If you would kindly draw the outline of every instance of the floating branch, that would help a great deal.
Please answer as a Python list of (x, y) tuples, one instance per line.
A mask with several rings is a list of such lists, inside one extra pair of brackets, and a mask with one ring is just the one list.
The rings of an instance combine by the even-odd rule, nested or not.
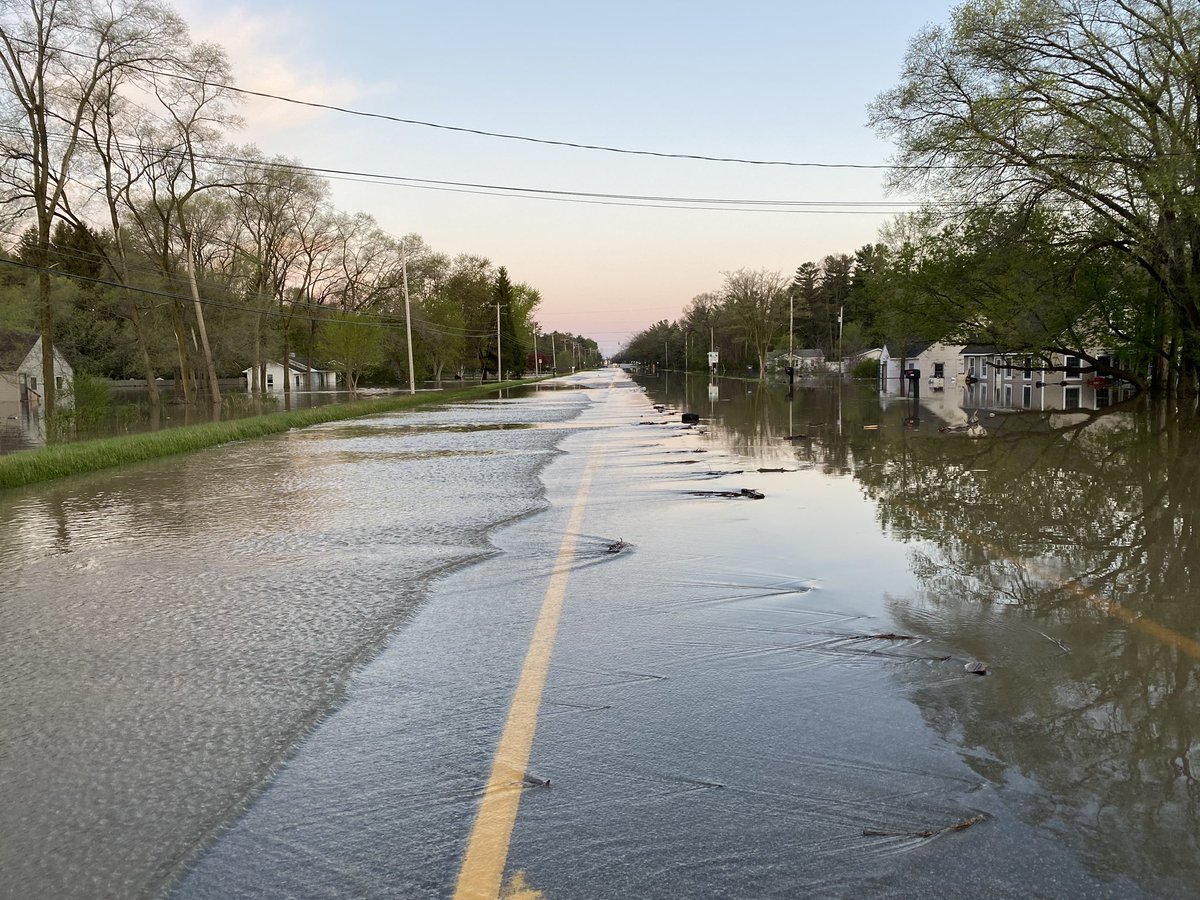
[(902, 837), (917, 838), (932, 838), (945, 833), (961, 831), (987, 820), (991, 817), (984, 812), (969, 819), (939, 829), (911, 832), (884, 831), (863, 829), (862, 836)]

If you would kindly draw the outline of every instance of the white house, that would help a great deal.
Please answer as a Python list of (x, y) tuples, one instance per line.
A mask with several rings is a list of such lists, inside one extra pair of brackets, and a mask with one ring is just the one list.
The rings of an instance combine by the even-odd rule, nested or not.
[[(292, 390), (303, 391), (336, 389), (338, 384), (338, 373), (333, 370), (320, 367), (306, 359), (299, 358), (292, 354), (286, 369), (280, 362), (270, 361), (265, 364), (265, 383), (262, 388), (267, 391), (284, 391), (284, 378), (290, 379), (289, 383)], [(243, 374), (248, 388), (252, 385), (254, 368), (244, 369)]]
[[(1078, 357), (1056, 353), (1049, 354), (1049, 363), (1044, 363), (1041, 356), (1028, 353), (1005, 353), (992, 346), (968, 345), (962, 350), (964, 381), (967, 386), (964, 402), (966, 408), (1061, 410), (1100, 409), (1127, 398), (1135, 392), (1131, 385), (1083, 371), (1088, 365)], [(1089, 350), (1090, 355), (1106, 366), (1111, 361), (1102, 350)]]
[(801, 349), (792, 353), (784, 352), (773, 355), (767, 365), (781, 369), (791, 365), (798, 374), (809, 374), (826, 370), (826, 362), (824, 352), (819, 349)]
[[(15, 370), (0, 372), (0, 403), (7, 405), (18, 404), (27, 405), (29, 409), (40, 409), (44, 390), (42, 366), (42, 339), (38, 337)], [(74, 377), (72, 367), (56, 346), (53, 353), (54, 361), (53, 367), (58, 405), (69, 408), (72, 404), (69, 389)]]
[(905, 372), (916, 372), (921, 391), (940, 391), (958, 384), (962, 374), (960, 369), (962, 345), (951, 345), (929, 341), (912, 341), (893, 352), (886, 344), (880, 352), (879, 360), (880, 366), (881, 390), (886, 393), (908, 393), (909, 384), (901, 385)]

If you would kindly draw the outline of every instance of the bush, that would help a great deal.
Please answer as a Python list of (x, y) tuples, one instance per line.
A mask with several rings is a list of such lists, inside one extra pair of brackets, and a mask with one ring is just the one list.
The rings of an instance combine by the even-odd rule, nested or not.
[(857, 379), (869, 379), (876, 380), (879, 376), (879, 363), (877, 360), (869, 359), (863, 359), (853, 365), (850, 370), (850, 377)]

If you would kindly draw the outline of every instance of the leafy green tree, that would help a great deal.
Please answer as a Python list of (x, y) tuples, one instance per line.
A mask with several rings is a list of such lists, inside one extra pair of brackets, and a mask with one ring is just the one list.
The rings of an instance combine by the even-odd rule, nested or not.
[(796, 331), (802, 347), (817, 347), (820, 342), (818, 337), (820, 330), (817, 324), (818, 288), (820, 282), (821, 274), (819, 266), (811, 261), (807, 261), (798, 267), (789, 286), (789, 293), (791, 297)]
[(1149, 317), (1157, 347), (1152, 386), (1168, 389), (1170, 371), (1181, 390), (1200, 391), (1200, 194), (1200, 151), (1195, 137), (1200, 120), (1200, 13), (1195, 4), (1153, 0), (968, 0), (954, 10), (950, 26), (928, 26), (911, 42), (900, 84), (872, 104), (871, 122), (901, 148), (893, 183), (926, 189), (937, 199), (959, 205), (1046, 207), (1070, 216), (1077, 250), (1104, 247), (1125, 255), (1146, 272), (1158, 290), (1159, 304)]
[(352, 392), (357, 391), (360, 378), (364, 372), (382, 363), (384, 331), (377, 320), (345, 310), (333, 310), (328, 313), (319, 333), (318, 345), (321, 353), (343, 374), (347, 389)]

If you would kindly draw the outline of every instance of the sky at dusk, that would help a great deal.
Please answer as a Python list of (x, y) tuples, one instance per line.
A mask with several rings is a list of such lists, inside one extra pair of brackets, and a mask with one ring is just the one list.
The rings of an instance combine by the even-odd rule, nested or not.
[[(198, 39), (217, 41), (228, 50), (238, 87), (401, 118), (568, 142), (680, 154), (821, 163), (885, 164), (892, 149), (867, 126), (867, 103), (897, 83), (906, 46), (922, 26), (948, 17), (950, 0), (823, 2), (514, 2), (229, 2), (225, 0), (176, 2)], [(334, 179), (333, 202), (343, 212), (367, 212), (394, 236), (415, 232), (440, 253), (484, 255), (542, 293), (541, 326), (594, 337), (607, 353), (659, 319), (676, 319), (694, 295), (720, 289), (725, 271), (762, 268), (788, 274), (805, 261), (852, 251), (874, 239), (892, 204), (910, 198), (886, 195), (882, 170), (779, 167), (662, 158), (542, 145), (358, 117), (256, 98), (239, 110), (247, 125), (235, 140), (318, 167), (426, 180), (571, 192), (665, 197), (875, 203), (876, 207), (789, 211), (661, 208), (605, 198), (584, 202), (480, 194), (473, 189), (391, 186)]]

